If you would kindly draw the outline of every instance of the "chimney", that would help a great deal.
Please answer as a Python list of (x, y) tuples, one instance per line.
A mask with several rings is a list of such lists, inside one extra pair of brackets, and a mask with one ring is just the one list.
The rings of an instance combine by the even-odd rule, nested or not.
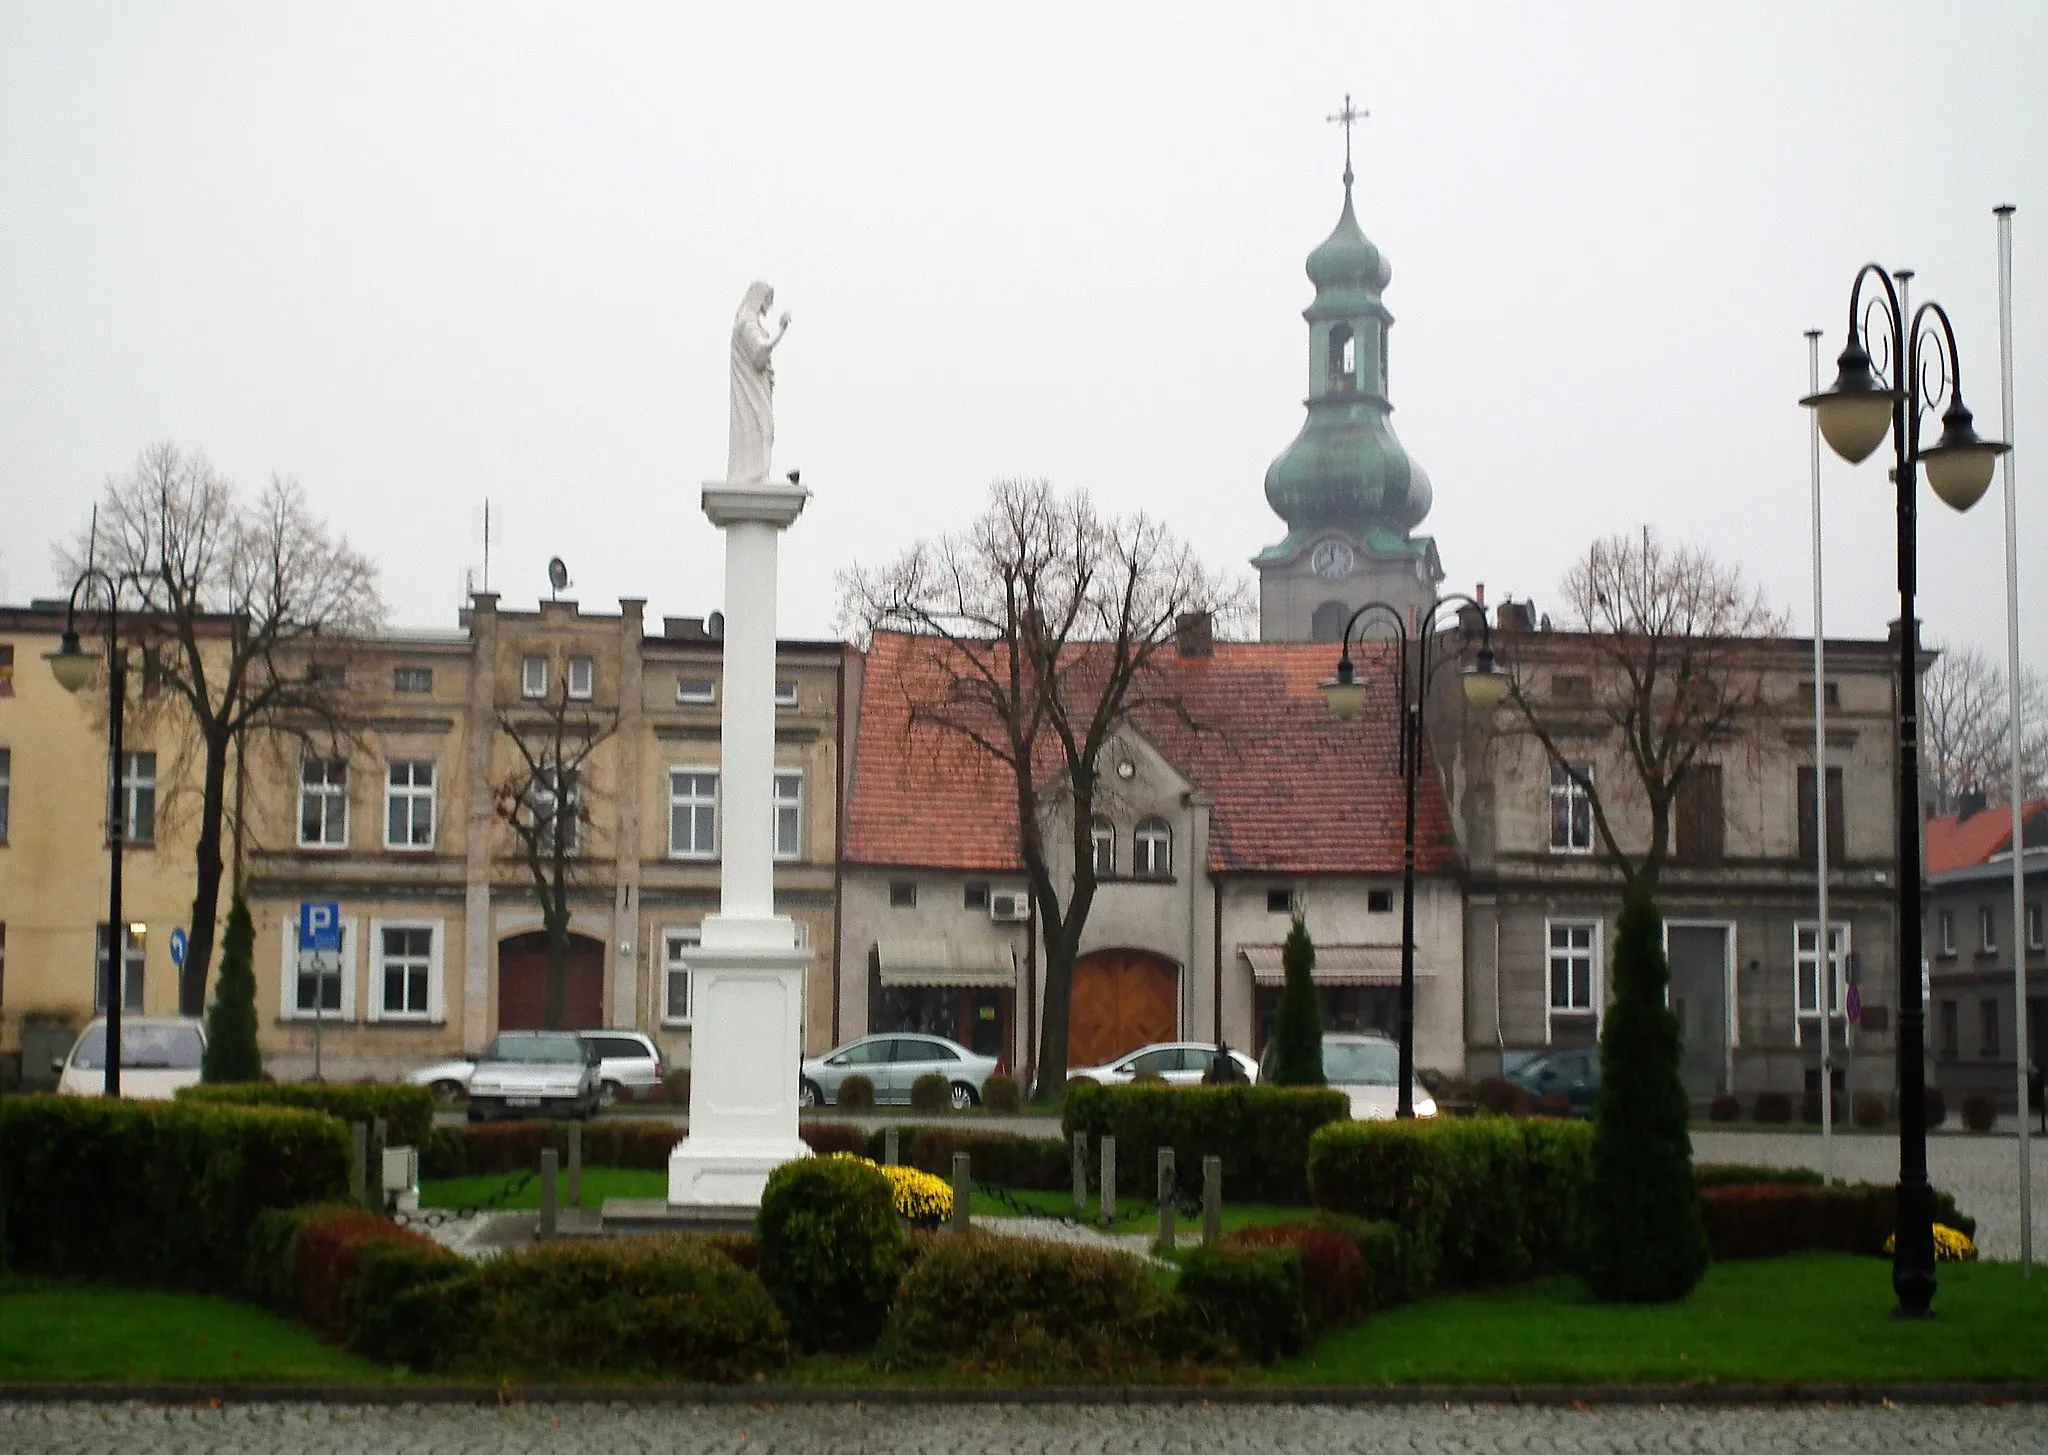
[(1981, 789), (1972, 788), (1964, 791), (1959, 795), (1956, 813), (1956, 820), (1959, 825), (1986, 809), (1988, 802), (1988, 795)]
[(1213, 619), (1210, 612), (1204, 610), (1178, 614), (1176, 618), (1176, 654), (1183, 659), (1206, 659), (1213, 656)]
[(1504, 600), (1496, 609), (1496, 629), (1504, 633), (1533, 631), (1532, 611), (1529, 603)]
[(670, 617), (664, 616), (662, 637), (672, 640), (703, 641), (709, 640), (702, 617)]

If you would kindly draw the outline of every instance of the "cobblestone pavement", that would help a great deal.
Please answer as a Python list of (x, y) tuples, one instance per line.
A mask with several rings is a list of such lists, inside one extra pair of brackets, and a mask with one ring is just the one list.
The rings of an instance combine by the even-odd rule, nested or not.
[[(1983, 1258), (2013, 1261), (2019, 1257), (2019, 1179), (2014, 1135), (1934, 1133), (1928, 1137), (1929, 1177), (1935, 1187), (1953, 1194), (1961, 1210), (1978, 1220), (1977, 1244)], [(1692, 1137), (1695, 1160), (1822, 1168), (1823, 1140), (1818, 1132), (1749, 1133), (1694, 1130)], [(1844, 1180), (1894, 1183), (1898, 1176), (1898, 1144), (1895, 1136), (1843, 1132), (1835, 1137), (1835, 1173)], [(2036, 1137), (2031, 1147), (2033, 1242), (2036, 1259), (2048, 1258), (2048, 1142)]]
[(91, 1452), (150, 1455), (197, 1452), (370, 1452), (411, 1455), (600, 1449), (611, 1455), (639, 1452), (730, 1452), (734, 1455), (971, 1455), (975, 1452), (1142, 1455), (1146, 1452), (1314, 1452), (1318, 1455), (1379, 1452), (1672, 1452), (2001, 1452), (2048, 1451), (2048, 1407), (1596, 1408), (1588, 1411), (1453, 1406), (1420, 1408), (993, 1406), (938, 1407), (638, 1408), (551, 1405), (504, 1408), (237, 1406), (222, 1409), (76, 1405), (0, 1406), (0, 1448), (21, 1455)]

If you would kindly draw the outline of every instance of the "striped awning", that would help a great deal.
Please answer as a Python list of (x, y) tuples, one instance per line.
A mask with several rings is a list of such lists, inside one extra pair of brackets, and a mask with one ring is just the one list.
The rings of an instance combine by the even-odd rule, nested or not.
[(1015, 989), (1017, 976), (1014, 952), (1007, 944), (938, 939), (934, 940), (882, 940), (876, 945), (882, 987), (929, 986)]
[[(1401, 948), (1397, 945), (1373, 944), (1317, 944), (1312, 979), (1319, 986), (1397, 987), (1401, 980)], [(1250, 966), (1256, 986), (1279, 987), (1285, 979), (1281, 945), (1275, 944), (1240, 945), (1239, 953)], [(1433, 978), (1437, 972), (1418, 963), (1414, 973), (1418, 979)]]

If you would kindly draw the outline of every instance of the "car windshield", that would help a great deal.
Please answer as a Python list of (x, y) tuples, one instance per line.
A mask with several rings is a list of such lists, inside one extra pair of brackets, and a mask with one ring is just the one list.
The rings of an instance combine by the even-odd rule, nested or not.
[[(196, 1070), (200, 1068), (204, 1050), (202, 1037), (196, 1028), (187, 1026), (128, 1025), (123, 1027), (121, 1038), (121, 1065), (123, 1069), (152, 1070)], [(106, 1060), (106, 1033), (104, 1025), (94, 1025), (86, 1031), (72, 1059), (72, 1066), (82, 1070), (105, 1069)]]
[(1398, 1081), (1399, 1059), (1397, 1046), (1384, 1042), (1326, 1042), (1323, 1048), (1323, 1066), (1326, 1082), (1336, 1085), (1395, 1086)]
[(584, 1043), (575, 1036), (554, 1036), (500, 1037), (485, 1052), (483, 1059), (489, 1061), (535, 1064), (576, 1064), (585, 1061)]

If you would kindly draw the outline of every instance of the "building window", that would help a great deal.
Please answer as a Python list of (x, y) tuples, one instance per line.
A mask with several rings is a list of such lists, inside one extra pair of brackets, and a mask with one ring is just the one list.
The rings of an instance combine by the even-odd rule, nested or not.
[(1172, 832), (1165, 819), (1151, 816), (1139, 824), (1134, 835), (1134, 856), (1133, 873), (1141, 877), (1164, 878), (1172, 875)]
[(1367, 907), (1369, 913), (1391, 913), (1394, 907), (1393, 891), (1389, 888), (1369, 888), (1367, 892)]
[(1091, 820), (1090, 831), (1091, 853), (1094, 874), (1099, 879), (1112, 877), (1115, 872), (1115, 833), (1113, 825), (1105, 817), (1097, 816)]
[(774, 774), (773, 795), (773, 853), (776, 860), (793, 861), (802, 858), (803, 773), (799, 770), (779, 770)]
[(568, 659), (567, 684), (568, 697), (577, 700), (590, 700), (594, 694), (594, 659), (588, 656), (572, 656)]
[(1593, 848), (1593, 820), (1591, 794), (1588, 787), (1592, 778), (1592, 765), (1584, 763), (1565, 764), (1553, 762), (1550, 768), (1550, 805), (1551, 809), (1550, 850), (1557, 853), (1590, 853)]
[[(2029, 950), (2037, 951), (2044, 948), (2043, 919), (2043, 909), (2040, 901), (2028, 902), (2025, 907), (2026, 941)], [(5, 840), (5, 757), (4, 750), (0, 750), (0, 842)]]
[[(1819, 1001), (1820, 979), (1817, 923), (1809, 922), (1795, 925), (1795, 977), (1798, 1015), (1818, 1017), (1821, 1013)], [(1830, 1015), (1839, 1016), (1843, 1012), (1850, 927), (1845, 922), (1834, 922), (1830, 926), (1828, 952), (1831, 972)]]
[(666, 929), (663, 934), (663, 1024), (675, 1026), (689, 1025), (692, 1018), (693, 991), (692, 976), (688, 961), (691, 954), (701, 943), (701, 929), (693, 926)]
[(1949, 1059), (1957, 1059), (1959, 1055), (1959, 1014), (1957, 1001), (1945, 1000), (1939, 1003), (1940, 1056)]
[(716, 770), (697, 768), (670, 769), (669, 781), (670, 833), (669, 852), (671, 857), (707, 859), (717, 856), (716, 829), (718, 777)]
[(985, 912), (989, 909), (990, 885), (987, 881), (969, 881), (964, 884), (963, 895), (963, 909), (970, 911), (981, 911)]
[(347, 688), (347, 670), (345, 666), (312, 662), (307, 667), (307, 681), (313, 686), (333, 691), (341, 691)]
[(1675, 853), (1680, 862), (1709, 866), (1721, 864), (1725, 845), (1725, 816), (1722, 767), (1718, 764), (1695, 764), (1681, 777), (1676, 796)]
[(1548, 927), (1549, 959), (1549, 1006), (1552, 1013), (1590, 1013), (1594, 1010), (1595, 948), (1598, 925), (1593, 922), (1551, 922)]
[(1293, 892), (1290, 887), (1274, 887), (1267, 890), (1267, 908), (1269, 913), (1292, 914), (1295, 908)]
[(0, 697), (12, 696), (14, 692), (13, 676), (14, 668), (14, 648), (12, 644), (0, 644)]
[[(144, 1009), (145, 940), (136, 934), (132, 925), (124, 929), (122, 1011), (128, 1014), (142, 1014)], [(107, 1008), (106, 997), (109, 948), (110, 938), (107, 924), (101, 922), (96, 928), (96, 951), (93, 998), (94, 1014), (104, 1014)]]
[(345, 1021), (353, 1020), (355, 1012), (354, 986), (344, 967), (350, 965), (354, 949), (354, 921), (344, 920), (340, 927), (340, 952), (301, 957), (298, 951), (298, 926), (295, 918), (286, 918), (282, 925), (281, 941), (284, 963), (286, 1016), (297, 1018), (335, 1017)]
[(119, 795), (110, 806), (110, 837), (114, 825), (112, 821), (118, 814), (123, 841), (132, 844), (151, 844), (154, 839), (154, 816), (156, 793), (156, 754), (152, 752), (125, 753), (121, 760), (121, 778)]
[(376, 1003), (382, 1019), (431, 1019), (437, 1010), (439, 957), (435, 927), (431, 924), (405, 924), (381, 923), (373, 929), (378, 950), (378, 973), (379, 997)]
[(347, 766), (344, 759), (308, 757), (302, 760), (298, 843), (303, 847), (341, 847), (347, 842)]
[(387, 765), (387, 805), (385, 846), (396, 849), (430, 849), (434, 843), (436, 801), (435, 764), (431, 761), (394, 761)]
[(1955, 927), (1953, 911), (1945, 908), (1937, 912), (1937, 936), (1940, 956), (1951, 957), (1955, 955)]
[(798, 684), (793, 680), (777, 680), (775, 684), (775, 705), (779, 708), (795, 708), (798, 704)]
[(1980, 1001), (1981, 1048), (1980, 1053), (1982, 1059), (1993, 1060), (1999, 1058), (2001, 1048), (1999, 1032), (1998, 1000), (1986, 998)]
[(430, 694), (433, 689), (433, 674), (431, 669), (418, 667), (398, 667), (393, 670), (393, 692), (400, 694)]
[(890, 906), (894, 908), (906, 908), (915, 907), (917, 900), (917, 884), (913, 881), (890, 881), (888, 888)]
[(542, 655), (528, 655), (522, 659), (522, 697), (529, 699), (544, 699), (548, 690), (548, 659)]
[(1995, 928), (1995, 912), (1990, 906), (1978, 906), (1978, 919), (1980, 948), (1978, 953), (1987, 955), (1995, 954), (1997, 948)]
[[(1803, 864), (1811, 864), (1816, 860), (1818, 848), (1815, 769), (1809, 765), (1797, 769), (1796, 804), (1799, 858)], [(1843, 769), (1829, 766), (1826, 771), (1826, 801), (1827, 861), (1832, 867), (1846, 863)]]
[[(1815, 706), (1814, 695), (1815, 683), (1810, 679), (1800, 681), (1797, 691), (1797, 704), (1810, 713)], [(1835, 681), (1828, 681), (1825, 688), (1825, 706), (1829, 709), (1836, 709), (1840, 707), (1840, 684)]]
[(11, 750), (7, 748), (0, 748), (0, 844), (5, 844), (8, 838), (9, 805), (11, 789)]
[(559, 851), (565, 857), (580, 853), (580, 786), (577, 770), (544, 762), (533, 775), (529, 790), (529, 811), (539, 854), (552, 857)]
[(688, 678), (678, 677), (675, 696), (676, 703), (686, 705), (709, 705), (714, 703), (716, 698), (716, 685), (714, 680), (709, 678)]

